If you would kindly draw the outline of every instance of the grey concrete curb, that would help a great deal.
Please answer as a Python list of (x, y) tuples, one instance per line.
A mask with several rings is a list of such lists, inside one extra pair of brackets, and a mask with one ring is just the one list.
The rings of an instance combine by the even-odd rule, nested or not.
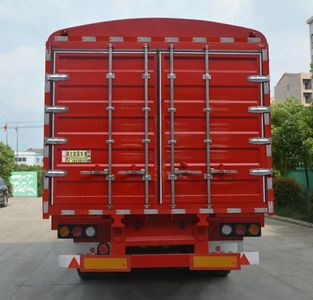
[(295, 219), (284, 217), (276, 215), (271, 216), (267, 215), (265, 215), (266, 218), (278, 220), (283, 221), (290, 223), (299, 225), (311, 228), (313, 228), (313, 223), (308, 222)]

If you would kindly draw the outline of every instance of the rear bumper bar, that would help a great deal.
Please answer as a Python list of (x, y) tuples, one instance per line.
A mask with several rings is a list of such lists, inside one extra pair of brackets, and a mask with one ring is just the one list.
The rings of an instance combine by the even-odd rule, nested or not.
[(259, 252), (243, 252), (239, 253), (212, 253), (203, 255), (199, 254), (148, 254), (140, 255), (118, 256), (92, 255), (59, 255), (59, 266), (64, 268), (73, 269), (79, 269), (84, 272), (129, 272), (133, 269), (138, 268), (157, 268), (184, 267), (189, 268), (192, 270), (239, 270), (244, 265), (251, 265), (259, 263)]

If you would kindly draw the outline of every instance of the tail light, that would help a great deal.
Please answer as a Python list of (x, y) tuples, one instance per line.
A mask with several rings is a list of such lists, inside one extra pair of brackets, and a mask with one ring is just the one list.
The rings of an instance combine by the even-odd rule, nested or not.
[(222, 235), (227, 235), (225, 236), (230, 235), (231, 235), (232, 231), (233, 231), (232, 226), (229, 225), (229, 224), (225, 224), (221, 226), (221, 231)]
[(74, 238), (78, 238), (82, 236), (83, 232), (82, 227), (80, 226), (74, 226), (72, 230), (72, 234)]
[(85, 235), (90, 238), (93, 237), (95, 237), (96, 233), (96, 230), (94, 226), (89, 226), (85, 228)]
[(237, 224), (235, 227), (235, 231), (236, 235), (240, 236), (244, 236), (245, 235), (247, 231), (247, 227), (245, 225), (241, 224)]
[(70, 230), (69, 226), (65, 225), (63, 225), (59, 227), (58, 232), (58, 236), (61, 238), (66, 238), (70, 236)]
[(229, 223), (225, 224), (220, 224), (220, 232), (222, 236), (228, 236), (247, 237), (260, 236), (261, 234), (261, 225), (257, 223)]
[(67, 239), (74, 238), (94, 238), (96, 235), (96, 225), (82, 225), (66, 224), (62, 224), (58, 226), (58, 238), (64, 239), (69, 238)]
[(250, 234), (250, 235), (255, 236), (261, 235), (260, 234), (261, 228), (260, 228), (259, 224), (251, 224), (248, 229), (248, 230)]

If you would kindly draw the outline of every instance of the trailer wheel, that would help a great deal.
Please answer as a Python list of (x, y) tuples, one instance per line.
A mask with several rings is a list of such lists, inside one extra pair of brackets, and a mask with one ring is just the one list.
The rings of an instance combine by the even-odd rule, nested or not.
[(91, 279), (95, 277), (95, 273), (93, 272), (84, 272), (79, 269), (77, 269), (78, 276), (82, 279), (84, 280), (87, 279)]
[(211, 271), (211, 273), (213, 276), (220, 277), (227, 277), (228, 275), (231, 271), (232, 270), (213, 270), (215, 271)]

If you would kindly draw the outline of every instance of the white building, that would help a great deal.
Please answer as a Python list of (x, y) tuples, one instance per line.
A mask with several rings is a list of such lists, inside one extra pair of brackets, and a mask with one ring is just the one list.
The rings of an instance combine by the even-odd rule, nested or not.
[(42, 166), (43, 164), (43, 151), (42, 149), (38, 149), (30, 148), (23, 152), (15, 152), (15, 157), (17, 164), (34, 165)]
[(311, 63), (313, 63), (313, 15), (311, 18), (307, 20), (307, 24), (309, 25), (309, 31), (310, 39), (310, 43)]
[(312, 103), (313, 97), (313, 93), (311, 77), (311, 73), (307, 73), (301, 72), (303, 73), (284, 73), (280, 79), (275, 87), (275, 102), (281, 102), (285, 101), (289, 97), (294, 97), (298, 99), (303, 105), (308, 105)]

